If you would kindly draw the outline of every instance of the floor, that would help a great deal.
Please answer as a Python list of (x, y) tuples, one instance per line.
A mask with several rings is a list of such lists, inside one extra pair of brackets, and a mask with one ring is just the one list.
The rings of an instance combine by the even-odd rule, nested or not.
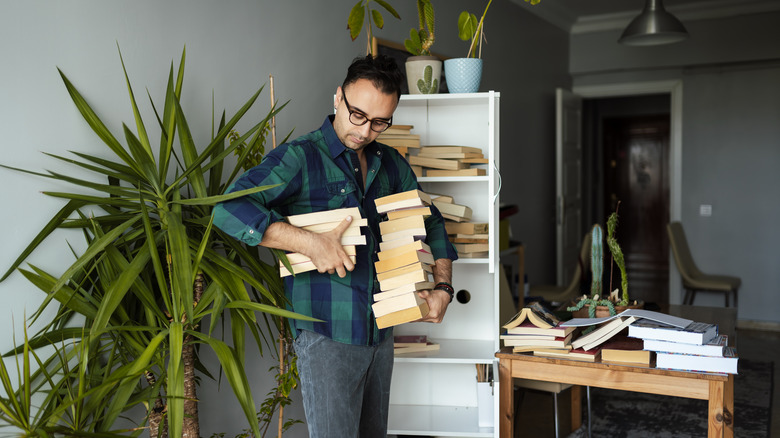
[[(780, 332), (738, 329), (737, 349), (741, 358), (774, 362), (774, 384), (771, 417), (771, 437), (780, 437)], [(551, 394), (533, 391), (524, 391), (517, 415), (515, 427), (515, 437), (538, 438), (554, 437), (553, 403)], [(565, 437), (570, 429), (570, 409), (566, 401), (569, 395), (567, 391), (559, 395), (561, 426), (561, 436)]]

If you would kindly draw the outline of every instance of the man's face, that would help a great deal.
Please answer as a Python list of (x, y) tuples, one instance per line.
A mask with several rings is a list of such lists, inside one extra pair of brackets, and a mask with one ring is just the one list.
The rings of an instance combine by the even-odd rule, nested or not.
[(338, 137), (346, 147), (358, 151), (376, 139), (379, 133), (371, 129), (372, 121), (367, 121), (364, 125), (357, 126), (350, 121), (350, 110), (363, 118), (381, 121), (390, 121), (398, 103), (396, 94), (384, 94), (367, 79), (360, 79), (343, 89), (339, 87), (336, 94), (336, 115), (333, 123), (334, 129)]

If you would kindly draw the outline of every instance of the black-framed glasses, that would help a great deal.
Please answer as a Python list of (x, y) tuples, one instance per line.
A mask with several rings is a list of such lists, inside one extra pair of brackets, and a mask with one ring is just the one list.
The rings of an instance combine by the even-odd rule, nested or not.
[(370, 129), (375, 132), (379, 133), (383, 132), (392, 126), (392, 116), (390, 120), (376, 119), (370, 119), (363, 113), (352, 108), (348, 102), (345, 93), (342, 93), (342, 96), (348, 112), (349, 112), (349, 120), (353, 125), (360, 126), (364, 125), (368, 122), (371, 122)]

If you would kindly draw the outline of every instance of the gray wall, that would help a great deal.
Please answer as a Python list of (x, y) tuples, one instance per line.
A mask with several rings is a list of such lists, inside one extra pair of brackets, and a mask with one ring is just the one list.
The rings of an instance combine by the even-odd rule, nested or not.
[[(780, 231), (775, 224), (780, 220), (780, 206), (777, 190), (780, 185), (777, 168), (780, 163), (780, 73), (780, 31), (775, 24), (780, 20), (780, 13), (774, 12), (722, 19), (685, 22), (692, 37), (687, 41), (669, 46), (631, 48), (616, 44), (619, 30), (577, 35), (571, 37), (571, 71), (575, 86), (675, 79), (682, 80), (682, 198), (681, 219), (686, 230), (693, 255), (701, 269), (706, 272), (736, 275), (742, 277), (738, 315), (740, 321), (778, 326), (780, 304), (776, 249), (780, 243)], [(722, 305), (722, 295), (698, 295), (696, 304)], [(713, 206), (712, 217), (699, 217), (699, 207), (702, 203)]]
[[(294, 129), (297, 136), (318, 127), (332, 107), (332, 97), (351, 58), (365, 53), (364, 41), (351, 42), (345, 28), (347, 15), (355, 0), (317, 1), (234, 0), (227, 2), (188, 0), (109, 2), (94, 0), (0, 2), (0, 121), (2, 164), (37, 170), (75, 171), (40, 154), (44, 152), (65, 155), (69, 149), (102, 156), (104, 148), (77, 113), (57, 73), (57, 66), (75, 83), (114, 133), (121, 133), (121, 123), (134, 124), (117, 50), (120, 45), (128, 73), (148, 126), (154, 121), (145, 90), (159, 100), (172, 62), (177, 65), (184, 45), (188, 55), (182, 101), (197, 143), (204, 144), (211, 132), (211, 100), (214, 95), (216, 109), (233, 112), (274, 74), (277, 100), (291, 102), (277, 119), (279, 137)], [(503, 202), (520, 205), (521, 213), (512, 219), (515, 236), (529, 247), (528, 270), (553, 276), (554, 264), (552, 217), (553, 200), (553, 88), (568, 85), (568, 35), (509, 2), (494, 2), (487, 20), (489, 44), (482, 53), (486, 63), (481, 90), (501, 91)], [(63, 203), (41, 195), (40, 191), (70, 189), (53, 182), (0, 169), (5, 186), (0, 196), (7, 213), (0, 219), (4, 249), (0, 255), (0, 267), (7, 267)], [(11, 332), (20, 340), (24, 320), (39, 304), (43, 295), (16, 273), (0, 285), (0, 298), (6, 305), (0, 316), (0, 351), (7, 351), (14, 343)], [(200, 392), (203, 437), (220, 431), (232, 436), (245, 428), (243, 417), (226, 388), (204, 379)], [(434, 50), (446, 56), (464, 56), (467, 46), (456, 37), (457, 16), (464, 7), (480, 13), (483, 1), (455, 0), (437, 3), (438, 38)], [(82, 238), (78, 233), (59, 233), (32, 256), (31, 261), (55, 274), (63, 271), (71, 257), (66, 243), (80, 249)], [(404, 22), (387, 18), (386, 28), (377, 36), (401, 43), (417, 20), (413, 1), (395, 2)], [(247, 368), (254, 371), (251, 388), (260, 401), (271, 387), (270, 359), (249, 355)], [(263, 115), (270, 99), (266, 89), (251, 115)], [(289, 411), (293, 417), (304, 417), (295, 393), (296, 403)], [(307, 436), (304, 426), (297, 425), (288, 436)], [(250, 127), (252, 116), (238, 129)]]

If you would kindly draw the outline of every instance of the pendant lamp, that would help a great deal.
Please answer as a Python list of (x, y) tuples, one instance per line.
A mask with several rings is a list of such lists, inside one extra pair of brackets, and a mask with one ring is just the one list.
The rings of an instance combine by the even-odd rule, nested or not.
[(675, 17), (666, 11), (662, 4), (662, 0), (646, 0), (646, 4), (644, 10), (635, 18), (631, 22), (626, 28), (618, 41), (622, 44), (636, 46), (645, 46), (667, 44), (674, 43), (685, 40), (689, 36), (683, 24)]

